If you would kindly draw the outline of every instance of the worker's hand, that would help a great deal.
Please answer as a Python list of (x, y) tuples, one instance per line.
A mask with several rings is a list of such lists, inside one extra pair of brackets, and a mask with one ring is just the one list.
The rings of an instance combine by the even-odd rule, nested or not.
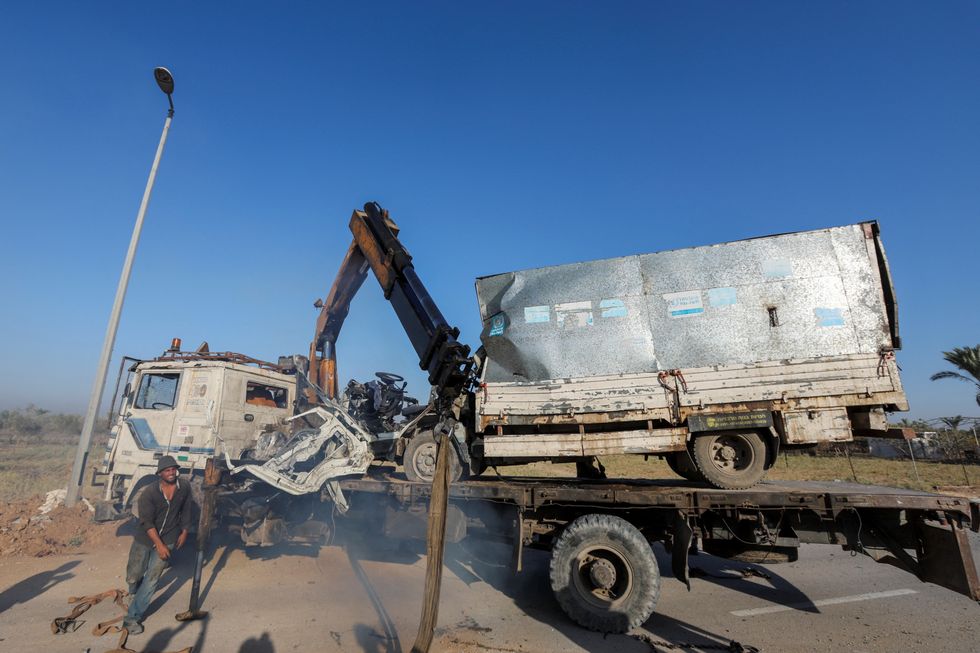
[(160, 542), (155, 545), (156, 550), (158, 555), (161, 560), (168, 560), (171, 554), (170, 550), (164, 543)]
[(182, 530), (177, 539), (175, 548), (179, 550), (186, 542), (188, 536), (188, 532), (186, 530)]

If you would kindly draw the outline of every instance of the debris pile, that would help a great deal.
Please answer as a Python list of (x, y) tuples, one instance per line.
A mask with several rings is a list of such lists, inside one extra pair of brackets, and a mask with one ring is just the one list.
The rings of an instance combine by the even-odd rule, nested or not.
[(65, 553), (83, 552), (102, 545), (114, 539), (118, 524), (97, 524), (92, 521), (92, 507), (85, 499), (71, 508), (64, 507), (65, 489), (49, 491), (46, 496), (22, 501), (0, 503), (0, 557), (19, 556), (41, 557)]

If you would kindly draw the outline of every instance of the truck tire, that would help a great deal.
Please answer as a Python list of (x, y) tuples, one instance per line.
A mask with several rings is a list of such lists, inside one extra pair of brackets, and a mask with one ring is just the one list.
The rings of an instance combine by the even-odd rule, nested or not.
[(578, 518), (566, 527), (554, 544), (550, 565), (550, 583), (559, 605), (573, 621), (591, 630), (609, 633), (622, 633), (640, 625), (650, 617), (659, 598), (660, 584), (659, 569), (651, 545), (633, 525), (621, 518), (605, 514), (589, 514)]
[[(431, 483), (435, 472), (437, 447), (432, 431), (422, 431), (412, 436), (406, 446), (403, 458), (403, 465), (406, 477), (411, 481)], [(453, 446), (449, 458), (449, 477), (450, 483), (457, 481), (462, 477), (463, 465), (455, 448)]]
[(665, 457), (667, 464), (674, 473), (689, 481), (705, 483), (706, 479), (694, 463), (689, 453), (686, 451), (682, 451), (669, 453)]
[(724, 432), (699, 434), (694, 438), (692, 450), (693, 460), (706, 481), (713, 486), (722, 489), (744, 489), (753, 486), (764, 477), (767, 467), (767, 444), (756, 431)]

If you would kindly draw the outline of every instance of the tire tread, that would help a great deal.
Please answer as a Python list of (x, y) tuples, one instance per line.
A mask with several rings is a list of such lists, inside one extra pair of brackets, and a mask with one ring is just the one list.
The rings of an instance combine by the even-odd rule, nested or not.
[[(575, 622), (591, 630), (610, 633), (625, 632), (640, 625), (648, 619), (653, 612), (659, 598), (660, 588), (660, 575), (658, 566), (650, 544), (634, 526), (622, 518), (606, 514), (589, 514), (577, 518), (566, 527), (554, 544), (549, 570), (549, 580), (557, 601), (566, 614)], [(572, 584), (570, 575), (572, 564), (579, 550), (591, 542), (598, 544), (612, 542), (625, 549), (635, 570), (633, 596), (627, 601), (625, 613), (598, 612), (595, 607), (582, 602)]]

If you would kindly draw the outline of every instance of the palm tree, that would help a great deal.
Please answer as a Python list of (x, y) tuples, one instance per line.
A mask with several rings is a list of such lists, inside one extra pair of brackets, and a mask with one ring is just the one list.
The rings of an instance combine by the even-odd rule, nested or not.
[(954, 378), (974, 384), (977, 388), (976, 402), (980, 406), (980, 345), (972, 347), (955, 348), (951, 351), (943, 353), (944, 359), (964, 372), (965, 374), (952, 371), (944, 371), (934, 374), (930, 377), (933, 381), (946, 378)]
[(940, 418), (940, 421), (951, 430), (955, 432), (960, 430), (960, 426), (964, 419), (964, 417), (960, 415), (956, 415), (956, 416)]

